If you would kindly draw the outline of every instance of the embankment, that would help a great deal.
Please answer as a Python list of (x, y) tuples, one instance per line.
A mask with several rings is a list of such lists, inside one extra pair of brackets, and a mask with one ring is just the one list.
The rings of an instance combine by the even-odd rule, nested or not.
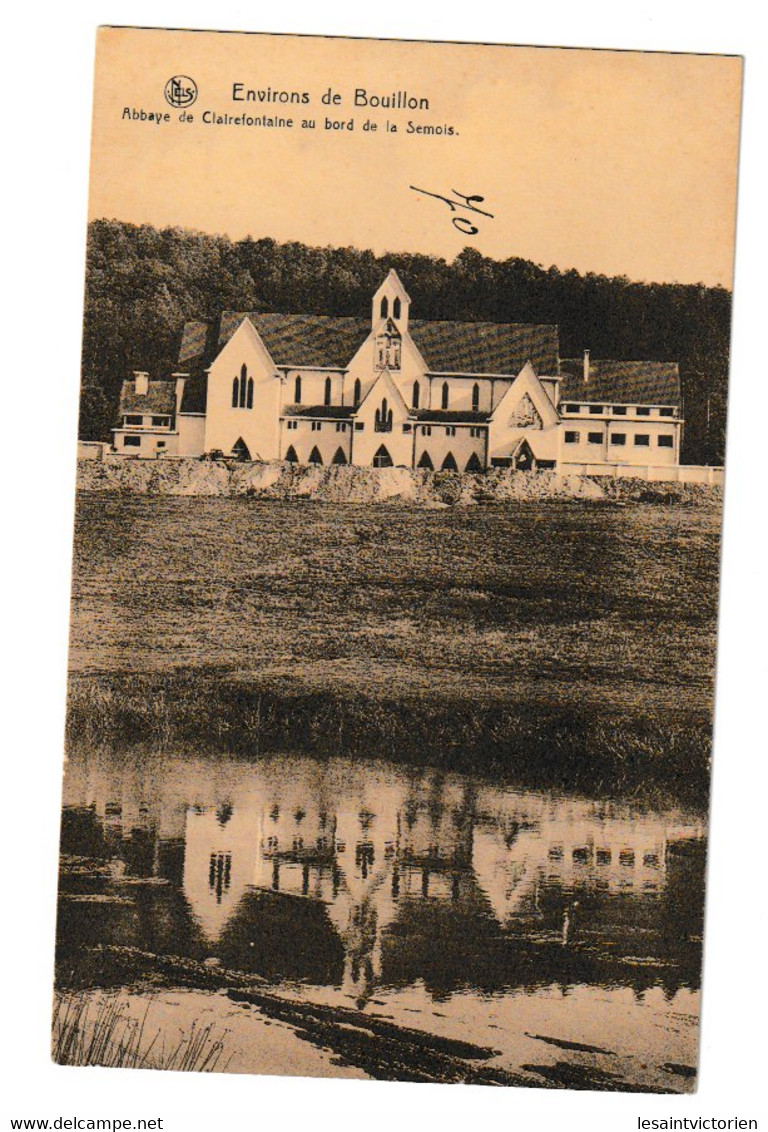
[(551, 472), (518, 473), (508, 469), (492, 469), (484, 474), (459, 473), (402, 468), (385, 468), (298, 466), (280, 462), (260, 464), (202, 460), (192, 458), (143, 461), (112, 457), (103, 461), (79, 460), (77, 485), (80, 490), (168, 496), (250, 496), (283, 500), (309, 500), (355, 504), (378, 503), (407, 503), (426, 508), (516, 501), (575, 500), (616, 503), (650, 503), (721, 506), (722, 488), (697, 484), (668, 483), (607, 477), (561, 476)]
[(388, 700), (345, 695), (333, 690), (305, 694), (208, 670), (134, 675), (128, 683), (122, 673), (70, 677), (66, 732), (69, 744), (93, 747), (106, 743), (114, 749), (146, 748), (156, 752), (194, 747), (252, 759), (275, 750), (291, 750), (326, 760), (341, 752), (359, 759), (375, 758), (416, 766), (435, 766), (447, 771), (470, 772), (524, 787), (612, 794), (670, 797), (704, 807), (708, 796), (712, 724), (701, 712), (681, 711), (672, 719), (649, 708), (641, 714), (557, 706), (530, 698), (526, 703), (486, 703), (465, 699), (410, 699), (393, 694)]

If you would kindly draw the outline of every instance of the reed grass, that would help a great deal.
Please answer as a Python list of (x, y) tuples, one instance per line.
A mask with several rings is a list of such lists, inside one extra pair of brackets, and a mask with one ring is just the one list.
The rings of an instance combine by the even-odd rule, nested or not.
[(72, 678), (68, 700), (67, 734), (71, 744), (153, 747), (160, 752), (189, 745), (249, 758), (281, 750), (327, 758), (343, 754), (357, 759), (382, 758), (397, 763), (435, 766), (454, 771), (480, 773), (528, 787), (632, 793), (660, 790), (679, 799), (706, 805), (710, 773), (711, 725), (704, 712), (646, 713), (566, 706), (560, 708), (532, 699), (524, 703), (449, 699), (345, 697), (328, 691), (289, 692), (198, 670), (132, 676), (129, 681), (117, 674)]
[(224, 1033), (217, 1035), (212, 1024), (202, 1025), (194, 1022), (185, 1035), (167, 1048), (160, 1029), (150, 1034), (149, 1019), (152, 1003), (150, 999), (140, 1017), (131, 1016), (119, 995), (107, 993), (99, 996), (81, 992), (71, 992), (55, 996), (52, 1027), (52, 1059), (59, 1064), (71, 1066), (100, 1066), (112, 1068), (134, 1068), (210, 1072), (227, 1066), (220, 1064), (225, 1053)]

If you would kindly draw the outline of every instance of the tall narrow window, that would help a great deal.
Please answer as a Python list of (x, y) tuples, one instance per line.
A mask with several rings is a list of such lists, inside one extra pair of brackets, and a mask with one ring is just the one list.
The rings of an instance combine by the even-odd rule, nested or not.
[(393, 414), (392, 410), (388, 405), (387, 399), (383, 398), (380, 409), (376, 410), (375, 415), (374, 430), (378, 432), (388, 432), (392, 430), (393, 420)]
[(247, 396), (246, 400), (248, 409), (252, 409), (253, 407), (254, 385), (253, 378), (248, 378), (247, 387)]
[(297, 404), (301, 403), (302, 387), (301, 376), (297, 375), (295, 379), (294, 394), (294, 400)]
[(444, 382), (442, 386), (441, 406), (443, 410), (447, 410), (449, 402), (449, 387), (447, 382)]
[(359, 405), (361, 397), (361, 383), (359, 378), (356, 379), (354, 385), (353, 400), (355, 406)]
[(239, 380), (236, 376), (233, 380), (232, 391), (232, 406), (233, 408), (238, 406), (239, 394)]
[(395, 321), (401, 317), (401, 301), (399, 297), (395, 297), (393, 304), (393, 309), (392, 314)]
[(413, 386), (412, 401), (412, 405), (414, 409), (419, 408), (420, 400), (420, 386), (418, 381), (414, 381)]
[(330, 406), (332, 397), (332, 384), (330, 376), (325, 379), (324, 396), (324, 403), (326, 406)]
[(475, 383), (472, 390), (472, 411), (476, 413), (479, 409), (479, 400), (480, 394), (479, 385)]
[(382, 318), (386, 318), (388, 315), (388, 300), (386, 296), (382, 298), (380, 306), (380, 314)]
[(239, 402), (239, 407), (244, 408), (246, 403), (247, 369), (245, 363), (241, 368), (240, 379)]

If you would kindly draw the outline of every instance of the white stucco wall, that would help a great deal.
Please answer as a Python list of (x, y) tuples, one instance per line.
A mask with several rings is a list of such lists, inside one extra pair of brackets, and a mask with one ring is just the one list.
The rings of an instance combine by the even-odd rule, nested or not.
[[(403, 424), (408, 421), (408, 407), (404, 402), (394, 378), (387, 370), (378, 375), (377, 381), (357, 410), (353, 447), (353, 463), (362, 466), (372, 466), (375, 453), (383, 445), (387, 450), (394, 465), (411, 466), (412, 436), (403, 432)], [(392, 415), (392, 431), (375, 431), (376, 411), (381, 409), (384, 398)]]
[[(317, 447), (323, 465), (331, 465), (339, 447), (344, 454), (346, 462), (350, 463), (350, 451), (353, 422), (328, 420), (316, 421), (297, 417), (285, 419), (282, 423), (280, 442), (280, 459), (287, 459), (288, 449), (292, 446), (300, 464), (309, 464), (311, 451)], [(289, 420), (295, 424), (295, 428), (288, 427)]]
[[(485, 468), (486, 446), (485, 431), (478, 427), (463, 425), (449, 425), (433, 423), (420, 423), (414, 427), (414, 466), (418, 466), (423, 453), (427, 452), (436, 471), (441, 468), (446, 457), (449, 453), (453, 455), (458, 471), (465, 471), (468, 463), (474, 454), (479, 459), (481, 466)], [(425, 429), (429, 429), (431, 434), (425, 434)]]
[[(569, 414), (563, 418), (559, 459), (568, 462), (603, 462), (637, 465), (655, 465), (672, 466), (679, 463), (681, 421), (674, 418), (662, 418), (656, 409), (648, 416), (638, 416), (633, 409), (625, 416), (614, 416), (610, 414)], [(672, 438), (672, 447), (660, 444), (659, 437)], [(617, 444), (611, 439), (617, 435), (626, 437), (624, 444)], [(568, 441), (565, 436), (574, 433), (579, 434), (578, 442)], [(589, 434), (600, 435), (600, 442), (590, 442)], [(647, 437), (647, 444), (638, 443), (637, 437)]]
[[(271, 460), (279, 457), (279, 423), (281, 384), (276, 368), (262, 341), (249, 320), (245, 318), (211, 366), (208, 377), (205, 440), (205, 451), (220, 450), (226, 454), (230, 453), (240, 437), (247, 446), (252, 459)], [(254, 383), (253, 408), (232, 407), (233, 380), (239, 377), (243, 364)]]
[(178, 454), (185, 456), (199, 456), (204, 452), (206, 419), (204, 414), (180, 414), (177, 418), (178, 438)]
[(178, 455), (179, 433), (166, 430), (137, 429), (114, 429), (113, 434), (113, 443), (116, 451), (122, 455), (143, 458), (154, 458), (159, 454)]

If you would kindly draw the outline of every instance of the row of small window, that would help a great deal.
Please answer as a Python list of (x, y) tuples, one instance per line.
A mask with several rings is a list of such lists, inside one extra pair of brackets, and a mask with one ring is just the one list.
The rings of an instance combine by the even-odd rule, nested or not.
[[(570, 403), (563, 406), (564, 413), (573, 413), (588, 412), (593, 415), (598, 415), (609, 412), (615, 415), (627, 415), (629, 406), (621, 405), (608, 406), (601, 404), (593, 404), (585, 405)], [(652, 408), (648, 406), (636, 406), (633, 413), (637, 416), (651, 416)], [(662, 407), (657, 410), (659, 415), (663, 417), (673, 417), (675, 413), (674, 407)]]
[[(591, 847), (579, 847), (572, 850), (572, 858), (575, 863), (588, 863), (592, 858)], [(612, 850), (604, 848), (597, 848), (593, 857), (597, 865), (610, 865), (612, 861)], [(636, 855), (633, 849), (622, 849), (619, 853), (618, 858), (620, 865), (627, 867), (633, 867), (636, 862)], [(660, 868), (660, 858), (657, 852), (647, 852), (643, 854), (642, 861), (644, 868)], [(548, 853), (549, 859), (554, 861), (563, 860), (564, 854), (562, 846), (553, 846)]]
[[(145, 424), (143, 415), (136, 415), (130, 414), (124, 416), (124, 427), (141, 427)], [(151, 416), (151, 427), (170, 427), (170, 416)]]
[[(433, 425), (422, 425), (415, 428), (417, 434), (420, 430), (422, 436), (432, 436)], [(484, 434), (484, 430), (479, 427), (469, 427), (469, 434), (471, 438), (481, 438)], [(456, 426), (446, 425), (444, 431), (446, 436), (451, 437), (456, 437)], [(411, 432), (411, 424), (403, 424), (403, 432)]]
[[(343, 433), (347, 431), (348, 427), (351, 428), (351, 422), (339, 422), (311, 420), (310, 423), (312, 433), (322, 431), (323, 424), (331, 425), (335, 424), (335, 431), (338, 433)], [(298, 430), (299, 419), (291, 419), (286, 421), (286, 428), (289, 430)], [(364, 428), (364, 423), (360, 422), (355, 422), (355, 431), (362, 431)]]
[[(627, 436), (623, 433), (612, 433), (609, 438), (609, 444), (616, 446), (624, 446), (627, 442)], [(670, 434), (661, 434), (656, 437), (658, 446), (672, 448), (674, 444), (674, 437)], [(565, 444), (577, 444), (581, 442), (581, 433), (577, 431), (566, 431), (564, 435)], [(603, 432), (588, 432), (587, 437), (587, 444), (601, 445), (605, 438)], [(634, 446), (645, 447), (650, 446), (650, 434), (635, 434), (633, 438)]]

